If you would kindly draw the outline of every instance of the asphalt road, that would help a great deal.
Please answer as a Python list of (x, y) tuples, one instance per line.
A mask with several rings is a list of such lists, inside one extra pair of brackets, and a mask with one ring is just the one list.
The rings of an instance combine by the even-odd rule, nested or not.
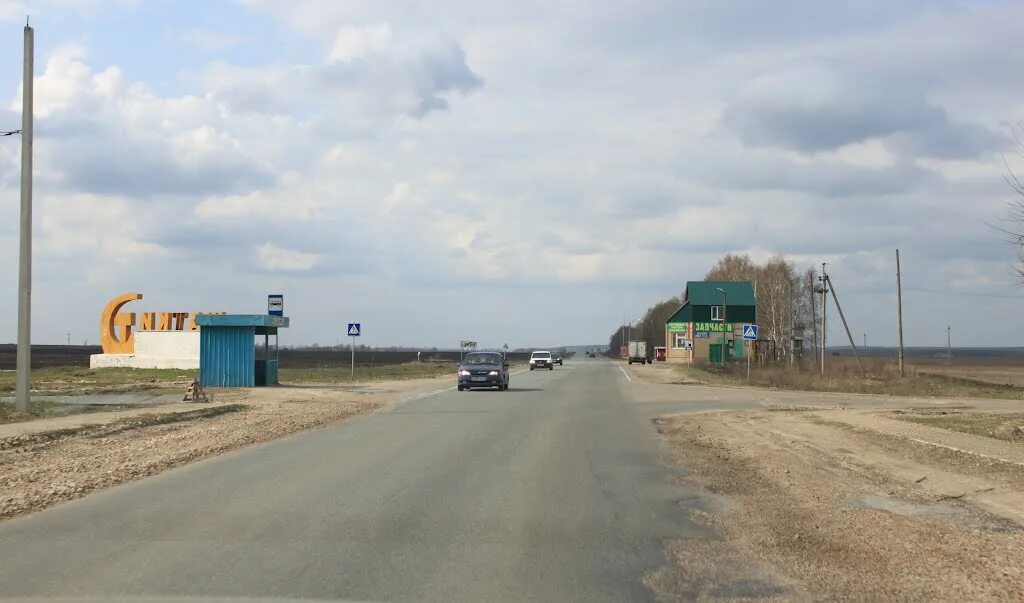
[(658, 443), (642, 401), (645, 384), (628, 381), (618, 366), (605, 360), (579, 358), (553, 370), (514, 374), (510, 391), (443, 392), (402, 403), (387, 411), (216, 457), (0, 525), (0, 596), (232, 597), (444, 601), (546, 600), (551, 601), (647, 600), (652, 597), (641, 581), (645, 572), (663, 565), (662, 539), (713, 537), (706, 528), (691, 522), (684, 502), (695, 494), (671, 483), (669, 470), (658, 464)]

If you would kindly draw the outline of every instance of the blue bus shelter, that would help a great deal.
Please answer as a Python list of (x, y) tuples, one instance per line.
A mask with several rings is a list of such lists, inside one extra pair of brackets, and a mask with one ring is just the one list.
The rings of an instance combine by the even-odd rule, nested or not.
[[(288, 327), (290, 319), (282, 316), (227, 314), (203, 314), (196, 317), (196, 322), (200, 327), (200, 384), (205, 387), (248, 387), (274, 385), (278, 383), (278, 329)], [(262, 336), (262, 347), (257, 343)]]

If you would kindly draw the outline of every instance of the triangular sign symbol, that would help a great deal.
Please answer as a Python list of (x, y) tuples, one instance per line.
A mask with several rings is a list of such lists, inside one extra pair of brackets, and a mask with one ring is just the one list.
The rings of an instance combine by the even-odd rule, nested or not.
[(755, 331), (753, 326), (747, 325), (749, 326), (746, 326), (744, 335), (747, 336), (754, 336)]
[(359, 334), (359, 330), (357, 326), (353, 325), (351, 325), (348, 334), (351, 335), (357, 335)]

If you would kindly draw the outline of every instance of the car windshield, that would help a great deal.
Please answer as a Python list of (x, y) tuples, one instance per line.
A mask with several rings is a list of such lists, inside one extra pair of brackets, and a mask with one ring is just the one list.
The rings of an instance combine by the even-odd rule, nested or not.
[(532, 355), (533, 358), (550, 358), (551, 356), (552, 355), (548, 352), (534, 352)]
[(476, 353), (467, 355), (464, 359), (463, 364), (472, 365), (496, 365), (502, 363), (500, 354), (494, 353)]

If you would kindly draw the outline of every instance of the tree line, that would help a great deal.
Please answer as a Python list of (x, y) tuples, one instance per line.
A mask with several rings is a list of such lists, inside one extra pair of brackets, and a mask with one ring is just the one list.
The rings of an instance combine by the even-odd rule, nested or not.
[[(753, 284), (757, 301), (757, 318), (761, 339), (769, 342), (765, 353), (777, 360), (789, 360), (794, 348), (790, 343), (796, 337), (803, 337), (806, 345), (816, 346), (813, 335), (820, 325), (820, 312), (814, 294), (818, 285), (818, 272), (812, 267), (801, 270), (779, 254), (758, 265), (747, 255), (728, 254), (719, 260), (705, 275), (704, 280), (735, 281), (749, 281)], [(652, 305), (637, 323), (618, 326), (609, 338), (609, 353), (614, 354), (630, 340), (646, 342), (649, 353), (653, 355), (653, 347), (665, 345), (665, 322), (682, 306), (682, 293)]]

